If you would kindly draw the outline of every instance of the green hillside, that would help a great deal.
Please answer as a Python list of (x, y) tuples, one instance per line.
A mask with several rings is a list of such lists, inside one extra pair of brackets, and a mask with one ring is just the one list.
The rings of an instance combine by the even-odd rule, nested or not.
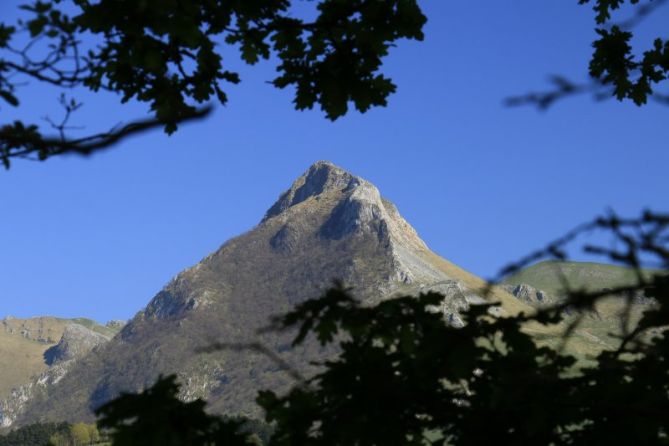
[[(505, 279), (502, 283), (514, 286), (523, 283), (530, 285), (553, 296), (559, 296), (569, 289), (584, 289), (589, 291), (632, 285), (637, 282), (636, 272), (630, 268), (615, 265), (587, 262), (544, 261), (533, 265)], [(650, 275), (655, 272), (646, 269), (642, 274)]]
[[(618, 296), (610, 296), (597, 302), (593, 310), (584, 314), (574, 313), (566, 314), (563, 323), (548, 329), (544, 332), (536, 327), (527, 331), (535, 332), (536, 338), (546, 345), (557, 346), (563, 341), (560, 335), (575, 318), (579, 318), (579, 323), (567, 345), (567, 351), (584, 360), (597, 354), (602, 349), (615, 349), (618, 345), (620, 336), (624, 330), (621, 316), (629, 310), (628, 330), (636, 324), (644, 312), (652, 307), (652, 301), (642, 299), (633, 301), (633, 306), (627, 307), (627, 300)], [(637, 284), (636, 272), (632, 269), (620, 266), (587, 262), (574, 262), (544, 261), (531, 266), (507, 278), (502, 283), (511, 287), (521, 284), (526, 284), (544, 292), (548, 295), (558, 299), (569, 290), (580, 290), (593, 291)], [(647, 277), (660, 271), (645, 270), (641, 273)]]

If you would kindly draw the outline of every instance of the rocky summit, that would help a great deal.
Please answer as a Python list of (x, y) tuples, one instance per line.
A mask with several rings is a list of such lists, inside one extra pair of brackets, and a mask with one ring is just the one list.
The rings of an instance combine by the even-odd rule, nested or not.
[[(314, 164), (283, 193), (254, 229), (227, 242), (196, 265), (178, 274), (110, 341), (91, 349), (53, 383), (26, 399), (14, 415), (15, 424), (21, 424), (36, 420), (91, 420), (93, 409), (124, 391), (137, 391), (152, 384), (159, 374), (176, 373), (182, 384), (182, 398), (188, 401), (202, 396), (216, 412), (258, 414), (254, 400), (258, 390), (268, 388), (281, 391), (294, 384), (284, 365), (248, 346), (260, 344), (277, 354), (287, 363), (307, 374), (313, 371), (311, 361), (331, 354), (312, 342), (296, 349), (291, 346), (291, 334), (262, 331), (272, 316), (287, 312), (296, 304), (317, 296), (336, 280), (343, 281), (363, 302), (371, 304), (395, 295), (434, 290), (446, 294), (442, 310), (457, 324), (457, 310), (482, 299), (476, 295), (485, 283), (430, 251), (408, 222), (403, 219), (394, 205), (383, 197), (374, 185), (328, 162), (322, 161)], [(525, 304), (500, 288), (492, 293), (504, 311), (515, 312), (526, 308)], [(203, 353), (212, 343), (224, 343), (224, 348)]]

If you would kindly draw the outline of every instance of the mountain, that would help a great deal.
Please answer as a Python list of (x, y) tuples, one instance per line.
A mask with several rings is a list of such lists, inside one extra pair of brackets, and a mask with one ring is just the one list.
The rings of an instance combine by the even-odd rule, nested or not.
[[(317, 162), (293, 183), (251, 231), (230, 240), (196, 265), (178, 274), (110, 342), (93, 349), (58, 380), (15, 406), (17, 425), (37, 420), (91, 420), (93, 409), (124, 391), (136, 391), (152, 384), (161, 373), (177, 373), (182, 385), (183, 399), (206, 398), (214, 411), (259, 414), (254, 399), (259, 388), (286, 389), (295, 382), (285, 368), (285, 363), (307, 374), (313, 371), (312, 360), (333, 354), (314, 343), (298, 348), (291, 348), (291, 333), (259, 332), (274, 315), (285, 313), (298, 303), (317, 296), (337, 279), (350, 287), (363, 302), (371, 304), (398, 294), (435, 290), (447, 295), (442, 309), (454, 323), (458, 323), (458, 310), (482, 299), (476, 293), (485, 286), (485, 282), (433, 253), (388, 200), (384, 199), (372, 184), (328, 162)], [(493, 289), (492, 297), (501, 303), (501, 311), (513, 313), (531, 308), (502, 289)], [(242, 348), (250, 343), (259, 343), (286, 361), (279, 363), (256, 349)], [(231, 347), (204, 354), (201, 350), (216, 342), (225, 342)]]

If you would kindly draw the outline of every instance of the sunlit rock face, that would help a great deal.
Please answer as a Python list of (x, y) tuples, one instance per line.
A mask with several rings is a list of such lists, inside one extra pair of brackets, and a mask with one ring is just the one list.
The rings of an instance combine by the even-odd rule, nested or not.
[[(442, 311), (456, 324), (458, 310), (473, 302), (474, 291), (483, 285), (482, 281), (431, 252), (411, 226), (373, 184), (326, 161), (314, 164), (289, 187), (269, 209), (255, 228), (228, 241), (196, 265), (179, 273), (110, 342), (86, 355), (55, 385), (49, 389), (49, 399), (34, 398), (26, 404), (18, 423), (39, 419), (92, 419), (90, 411), (124, 391), (137, 391), (153, 383), (159, 374), (177, 373), (183, 384), (183, 399), (206, 398), (213, 411), (259, 413), (254, 401), (259, 389), (285, 390), (294, 384), (289, 374), (269, 358), (250, 351), (220, 351), (204, 354), (197, 352), (215, 341), (238, 345), (258, 342), (277, 353), (289, 364), (306, 374), (313, 372), (312, 362), (332, 353), (311, 342), (300, 348), (291, 348), (292, 334), (262, 331), (273, 316), (287, 312), (297, 304), (318, 296), (336, 280), (351, 288), (354, 295), (367, 305), (402, 294), (416, 294), (435, 288), (446, 295)], [(523, 305), (509, 294), (501, 293), (495, 297), (514, 308)]]
[(282, 213), (287, 209), (313, 197), (332, 192), (340, 192), (356, 186), (360, 179), (327, 161), (319, 161), (313, 165), (301, 176), (294, 182), (290, 188), (282, 194), (278, 200), (267, 212), (262, 221), (265, 221)]
[(56, 345), (48, 349), (44, 355), (47, 364), (51, 365), (74, 359), (77, 359), (82, 357), (95, 347), (107, 342), (110, 338), (78, 324), (71, 324), (66, 327), (60, 340)]
[(519, 284), (511, 290), (512, 294), (519, 299), (532, 304), (548, 304), (551, 300), (546, 293), (531, 286), (527, 284)]

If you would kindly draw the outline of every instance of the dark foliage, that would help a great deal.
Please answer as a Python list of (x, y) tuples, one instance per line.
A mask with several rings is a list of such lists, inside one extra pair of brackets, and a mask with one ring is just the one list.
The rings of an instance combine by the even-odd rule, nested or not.
[[(586, 251), (634, 269), (637, 282), (607, 290), (568, 289), (567, 299), (529, 314), (505, 314), (495, 310), (496, 303), (473, 305), (461, 314), (466, 325), (458, 329), (448, 324), (439, 308), (444, 297), (435, 293), (389, 299), (373, 307), (363, 305), (340, 285), (329, 290), (322, 297), (302, 303), (291, 312), (275, 320), (275, 328), (296, 330), (294, 346), (313, 336), (321, 345), (336, 344), (338, 353), (322, 364), (321, 371), (309, 379), (294, 373), (297, 385), (285, 396), (262, 390), (256, 400), (265, 409), (268, 424), (244, 425), (241, 420), (224, 420), (205, 414), (202, 400), (186, 403), (177, 400), (178, 387), (173, 376), (159, 380), (154, 387), (138, 395), (124, 395), (100, 408), (100, 427), (110, 429), (114, 444), (245, 444), (251, 431), (271, 445), (333, 445), (440, 444), (467, 445), (494, 444), (667, 444), (667, 422), (669, 414), (669, 290), (669, 216), (647, 212), (637, 219), (624, 219), (612, 214), (583, 225), (502, 271), (501, 278), (543, 258), (565, 259), (568, 246), (583, 234), (599, 230), (611, 235), (613, 248), (585, 245)], [(615, 347), (601, 350), (590, 364), (578, 363), (581, 358), (560, 347), (541, 345), (528, 328), (553, 327), (553, 334), (568, 339), (582, 319), (577, 316), (565, 321), (567, 306), (576, 312), (592, 309), (600, 299), (619, 295), (629, 311), (638, 292), (653, 300), (638, 323), (632, 325), (622, 314), (623, 329)], [(261, 346), (241, 347), (262, 350)], [(222, 344), (212, 349), (230, 347)]]
[[(621, 101), (630, 100), (639, 106), (647, 103), (649, 98), (665, 103), (669, 103), (669, 94), (657, 88), (662, 86), (666, 87), (666, 81), (669, 74), (669, 41), (661, 35), (654, 39), (650, 48), (640, 51), (633, 46), (634, 30), (647, 16), (666, 3), (666, 0), (578, 0), (581, 5), (594, 3), (593, 9), (595, 13), (595, 30), (598, 36), (592, 45), (594, 50), (589, 65), (590, 83), (578, 83), (561, 76), (551, 76), (553, 88), (549, 91), (529, 93), (525, 95), (509, 98), (506, 104), (511, 105), (531, 104), (541, 109), (546, 109), (558, 100), (575, 94), (590, 93), (598, 100), (614, 97)], [(613, 13), (627, 3), (636, 8), (631, 18), (621, 22), (614, 22)]]
[(244, 419), (224, 419), (208, 414), (204, 411), (206, 403), (199, 399), (191, 402), (183, 402), (177, 397), (179, 389), (175, 375), (159, 378), (153, 386), (138, 394), (124, 394), (99, 408), (96, 413), (99, 417), (98, 426), (109, 433), (112, 444), (126, 446), (162, 446), (233, 445), (249, 445), (250, 430), (248, 426), (244, 426)]
[[(563, 258), (565, 245), (582, 232), (602, 229), (612, 234), (621, 250), (590, 246), (585, 249), (636, 269), (639, 273), (636, 285), (598, 292), (571, 290), (567, 301), (533, 314), (493, 316), (490, 305), (474, 305), (462, 315), (467, 325), (458, 329), (446, 324), (442, 315), (435, 310), (443, 297), (436, 294), (391, 299), (372, 308), (361, 306), (344, 288), (331, 289), (322, 298), (304, 303), (277, 322), (283, 328), (297, 327), (296, 345), (313, 333), (321, 344), (338, 343), (342, 354), (324, 364), (321, 373), (295, 387), (289, 394), (281, 397), (268, 390), (260, 393), (258, 400), (277, 429), (270, 444), (281, 445), (305, 444), (320, 445), (453, 444), (462, 445), (502, 444), (666, 444), (669, 413), (669, 340), (664, 331), (669, 324), (669, 216), (646, 213), (639, 219), (625, 220), (611, 215), (584, 226), (507, 270), (511, 272), (534, 260), (546, 257)], [(601, 351), (594, 366), (575, 368), (577, 358), (559, 349), (539, 346), (525, 328), (530, 324), (557, 325), (564, 316), (564, 307), (588, 308), (606, 295), (617, 294), (631, 301), (630, 291), (641, 291), (658, 301), (637, 324), (619, 338), (618, 349)], [(649, 277), (639, 270), (647, 261), (662, 271)], [(578, 318), (565, 329), (564, 336), (569, 336)]]
[(20, 428), (0, 437), (0, 446), (45, 446), (49, 444), (49, 440), (54, 434), (61, 433), (68, 433), (71, 426), (67, 423), (34, 423)]
[(134, 100), (149, 104), (153, 117), (102, 133), (72, 140), (65, 135), (70, 115), (79, 107), (75, 101), (63, 101), (66, 117), (59, 123), (51, 123), (60, 135), (56, 137), (46, 137), (37, 125), (17, 122), (0, 126), (0, 157), (7, 167), (13, 157), (36, 157), (41, 160), (55, 154), (68, 153), (88, 154), (107, 147), (128, 135), (159, 126), (169, 133), (175, 131), (179, 123), (205, 116), (210, 108), (200, 106), (214, 99), (224, 105), (228, 100), (222, 84), (240, 82), (239, 74), (224, 67), (222, 50), (226, 45), (238, 48), (242, 60), (251, 65), (272, 55), (276, 56), (278, 76), (270, 82), (278, 88), (295, 87), (294, 105), (299, 111), (319, 106), (332, 121), (345, 114), (352, 103), (361, 113), (373, 106), (385, 106), (388, 97), (397, 87), (380, 72), (383, 59), (394, 42), (403, 38), (423, 40), (422, 28), (426, 20), (415, 0), (321, 0), (316, 3), (317, 16), (311, 21), (298, 18), (292, 12), (293, 2), (285, 0), (230, 1), (226, 0), (96, 0), (37, 0), (22, 6), (29, 18), (14, 25), (0, 23), (0, 99), (12, 106), (18, 106), (16, 74), (63, 88), (85, 87), (93, 91), (104, 90), (119, 94), (122, 102)]

